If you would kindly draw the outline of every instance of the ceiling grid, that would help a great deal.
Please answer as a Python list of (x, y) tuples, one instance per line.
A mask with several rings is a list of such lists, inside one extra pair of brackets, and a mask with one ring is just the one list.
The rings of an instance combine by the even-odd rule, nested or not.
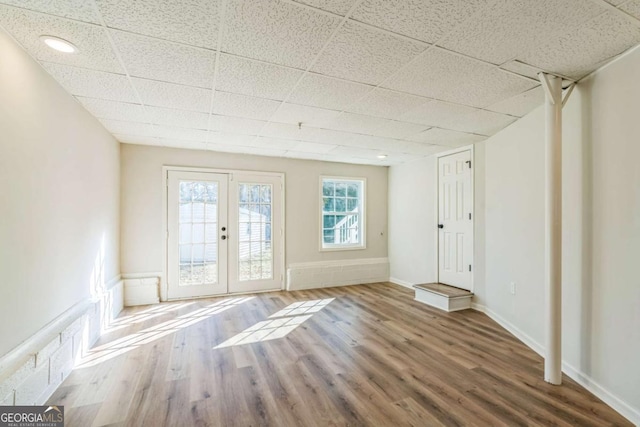
[[(483, 141), (540, 105), (544, 99), (536, 75), (540, 70), (578, 80), (640, 42), (640, 0), (536, 0), (260, 0), (53, 0), (0, 0), (0, 26), (8, 33), (121, 142), (379, 165), (398, 164), (455, 147)], [(78, 46), (77, 53), (64, 54), (48, 49), (39, 38), (44, 35), (57, 36)]]

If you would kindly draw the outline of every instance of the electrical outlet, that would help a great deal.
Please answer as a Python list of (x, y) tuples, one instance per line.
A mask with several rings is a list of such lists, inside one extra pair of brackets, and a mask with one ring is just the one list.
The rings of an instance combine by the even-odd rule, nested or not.
[(516, 284), (515, 282), (511, 282), (510, 285), (510, 293), (513, 295), (517, 294), (516, 293)]

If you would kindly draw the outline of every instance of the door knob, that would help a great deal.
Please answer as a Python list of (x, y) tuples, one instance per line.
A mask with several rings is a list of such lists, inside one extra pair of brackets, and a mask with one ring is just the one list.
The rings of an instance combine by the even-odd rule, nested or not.
[(222, 240), (226, 240), (227, 236), (226, 235), (222, 235), (221, 238)]
[(438, 224), (438, 228), (443, 229), (444, 228), (444, 224)]

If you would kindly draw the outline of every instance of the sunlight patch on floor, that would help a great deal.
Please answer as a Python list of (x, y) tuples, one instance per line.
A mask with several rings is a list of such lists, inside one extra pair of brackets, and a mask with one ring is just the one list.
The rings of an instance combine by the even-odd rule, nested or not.
[(332, 302), (335, 298), (319, 300), (296, 302), (270, 316), (269, 320), (261, 321), (222, 343), (213, 348), (217, 349), (278, 339), (285, 337), (303, 323)]
[(336, 298), (331, 298), (325, 299), (297, 302), (290, 305), (268, 317), (272, 318), (288, 316), (295, 316), (305, 314), (315, 313), (323, 309), (327, 305), (332, 302)]
[(105, 330), (104, 332), (111, 332), (128, 327), (130, 325), (146, 321), (166, 314), (175, 311), (179, 310), (194, 304), (194, 302), (189, 302), (185, 303), (159, 304), (159, 306), (139, 312), (133, 315), (126, 316), (115, 319)]
[(212, 316), (244, 303), (255, 297), (245, 297), (243, 298), (234, 298), (222, 300), (200, 309), (188, 313), (171, 320), (153, 326), (102, 345), (97, 346), (89, 350), (88, 354), (81, 358), (78, 362), (76, 368), (85, 368), (97, 365), (132, 350), (205, 320)]

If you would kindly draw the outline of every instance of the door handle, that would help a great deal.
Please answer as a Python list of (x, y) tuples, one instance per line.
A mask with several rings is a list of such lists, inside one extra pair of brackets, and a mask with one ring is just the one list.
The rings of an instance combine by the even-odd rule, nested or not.
[(222, 235), (221, 238), (222, 240), (226, 240), (227, 238), (227, 236), (226, 235)]
[(445, 228), (444, 227), (444, 224), (438, 224), (438, 228), (441, 229)]

